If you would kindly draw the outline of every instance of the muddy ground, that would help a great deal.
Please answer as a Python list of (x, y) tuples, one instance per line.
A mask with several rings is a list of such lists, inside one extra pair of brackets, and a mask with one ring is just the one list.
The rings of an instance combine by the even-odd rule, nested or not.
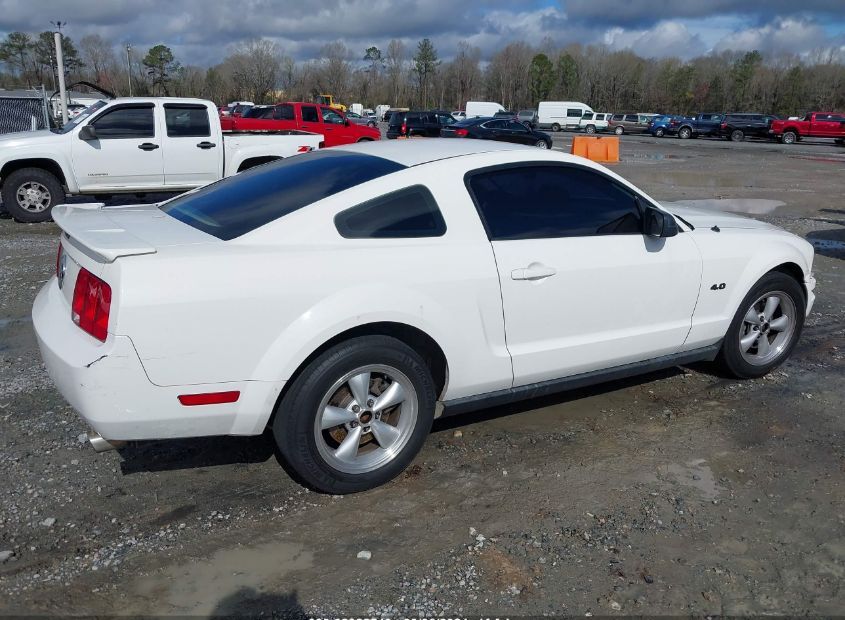
[[(348, 497), (317, 495), (295, 484), (277, 463), (271, 436), (145, 443), (98, 455), (79, 438), (87, 429), (52, 386), (37, 354), (29, 313), (36, 291), (53, 271), (57, 232), (55, 225), (24, 225), (0, 218), (0, 612), (4, 613), (345, 615), (714, 614), (845, 614), (845, 325), (842, 320), (845, 297), (845, 150), (822, 141), (792, 145), (623, 137), (623, 162), (613, 168), (661, 200), (719, 200), (722, 207), (751, 211), (817, 243), (818, 300), (793, 358), (769, 377), (754, 381), (725, 380), (706, 366), (678, 369), (440, 422), (413, 466), (401, 478), (375, 491)], [(556, 135), (556, 144), (567, 149), (572, 134)]]

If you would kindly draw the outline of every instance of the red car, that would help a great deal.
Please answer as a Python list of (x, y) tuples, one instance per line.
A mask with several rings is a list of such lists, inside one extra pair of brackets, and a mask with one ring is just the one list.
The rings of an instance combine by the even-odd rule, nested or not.
[(801, 120), (774, 120), (769, 130), (770, 137), (778, 139), (785, 144), (792, 144), (804, 137), (815, 137), (834, 138), (838, 144), (845, 143), (845, 113), (827, 112), (810, 112)]
[(325, 142), (320, 146), (328, 147), (358, 142), (378, 140), (382, 137), (378, 129), (352, 123), (339, 110), (320, 104), (297, 102), (285, 102), (276, 104), (270, 117), (265, 113), (262, 118), (253, 118), (247, 117), (235, 118), (229, 117), (221, 119), (221, 124), (224, 130), (254, 131), (259, 130), (298, 130), (322, 134)]

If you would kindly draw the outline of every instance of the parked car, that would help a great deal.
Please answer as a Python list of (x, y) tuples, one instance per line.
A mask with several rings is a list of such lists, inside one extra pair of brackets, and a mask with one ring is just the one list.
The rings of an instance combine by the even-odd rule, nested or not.
[(4, 209), (21, 222), (40, 222), (49, 220), (55, 205), (64, 203), (67, 195), (108, 195), (120, 193), (176, 192), (201, 186), (254, 166), (316, 148), (324, 140), (321, 134), (287, 131), (274, 135), (222, 134), (217, 107), (208, 100), (176, 98), (119, 98), (108, 101), (98, 101), (61, 128), (10, 134), (0, 137), (0, 180)]
[(657, 115), (650, 113), (629, 113), (625, 114), (613, 114), (609, 120), (608, 125), (608, 130), (613, 132), (617, 135), (621, 135), (625, 133), (644, 133), (648, 131), (648, 122)]
[(569, 101), (544, 101), (539, 103), (538, 108), (538, 121), (537, 128), (542, 129), (550, 129), (555, 132), (565, 129), (569, 129), (576, 130), (580, 128), (580, 121), (587, 112), (593, 112), (592, 108), (581, 102)]
[(101, 449), (115, 446), (114, 441), (261, 434), (270, 425), (283, 460), (301, 481), (325, 493), (347, 493), (373, 488), (400, 474), (418, 454), (436, 418), (684, 364), (717, 359), (727, 373), (740, 378), (762, 377), (790, 357), (814, 302), (813, 248), (806, 240), (765, 223), (730, 214), (660, 204), (614, 172), (583, 158), (558, 152), (473, 140), (418, 140), (399, 147), (384, 141), (322, 150), (263, 166), (160, 204), (106, 209), (64, 205), (53, 214), (61, 230), (56, 275), (46, 282), (34, 301), (32, 320), (42, 358), (59, 391), (93, 429), (91, 437)]
[(348, 119), (345, 114), (337, 109), (326, 105), (303, 102), (287, 102), (275, 104), (272, 118), (234, 118), (222, 121), (224, 130), (255, 131), (299, 130), (323, 134), (324, 142), (321, 146), (330, 147), (362, 141), (380, 140), (381, 135), (379, 130), (367, 124), (355, 124)]
[(592, 134), (608, 130), (609, 120), (612, 114), (608, 113), (595, 113), (591, 111), (587, 111), (582, 117), (579, 123), (579, 128), (588, 134)]
[(465, 120), (466, 119), (466, 115), (465, 111), (461, 110), (455, 110), (457, 111), (452, 111), (451, 114), (457, 121)]
[(741, 141), (748, 137), (769, 138), (769, 127), (772, 121), (777, 119), (775, 116), (756, 113), (728, 113), (723, 118), (715, 135), (734, 141)]
[(815, 137), (834, 138), (839, 145), (845, 143), (845, 113), (829, 112), (810, 112), (801, 120), (776, 120), (772, 121), (769, 133), (770, 137), (781, 140), (785, 144), (792, 144), (804, 137)]
[(235, 101), (229, 103), (220, 110), (221, 116), (242, 116), (243, 112), (244, 112), (256, 104), (250, 101)]
[(517, 120), (527, 126), (528, 128), (533, 129), (537, 127), (539, 119), (536, 109), (524, 109), (518, 111), (516, 119)]
[(419, 137), (438, 137), (442, 128), (451, 125), (456, 122), (449, 112), (436, 110), (430, 111), (412, 111), (396, 113), (391, 116), (386, 134), (388, 139)]
[(409, 108), (391, 108), (384, 113), (383, 122), (389, 122), (390, 118), (394, 113), (399, 112), (405, 112), (409, 111)]
[(370, 117), (360, 115), (354, 112), (347, 112), (345, 116), (351, 122), (357, 125), (361, 125), (368, 126), (374, 128), (377, 126), (377, 123), (374, 116)]
[(528, 128), (518, 121), (512, 119), (494, 118), (474, 118), (456, 123), (441, 130), (440, 136), (446, 138), (472, 138), (499, 141), (534, 146), (544, 149), (552, 149), (552, 139), (548, 134)]
[(691, 117), (685, 117), (679, 124), (676, 133), (677, 137), (683, 139), (693, 138), (701, 136), (713, 136), (718, 134), (722, 120), (724, 119), (724, 114), (712, 113), (700, 113)]
[(273, 105), (257, 105), (251, 107), (241, 115), (241, 118), (252, 118), (263, 119), (272, 118), (275, 108)]
[(504, 107), (498, 103), (494, 102), (470, 101), (466, 105), (466, 118), (468, 119), (478, 117), (491, 117), (496, 113), (504, 111)]
[(677, 115), (658, 115), (649, 120), (647, 126), (647, 130), (652, 136), (659, 137), (663, 137), (667, 135), (676, 135), (678, 126), (685, 117)]

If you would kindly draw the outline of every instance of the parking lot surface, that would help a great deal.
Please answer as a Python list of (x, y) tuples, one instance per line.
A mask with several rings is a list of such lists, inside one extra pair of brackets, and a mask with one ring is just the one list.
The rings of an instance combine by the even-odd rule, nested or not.
[[(751, 213), (815, 242), (818, 301), (792, 359), (769, 376), (752, 382), (724, 379), (707, 366), (682, 368), (438, 422), (416, 463), (393, 483), (366, 493), (341, 498), (311, 493), (294, 483), (276, 461), (272, 436), (138, 443), (98, 456), (79, 436), (88, 430), (51, 385), (37, 351), (29, 314), (36, 291), (53, 272), (58, 230), (53, 224), (23, 225), (0, 217), (0, 470), (0, 613), (170, 614), (217, 615), (273, 612), (276, 616), (357, 615), (720, 614), (843, 614), (845, 571), (845, 197), (845, 150), (824, 141), (791, 144), (622, 136), (622, 162), (611, 167), (661, 201), (697, 200), (701, 206)], [(568, 150), (573, 133), (554, 134), (555, 147)]]

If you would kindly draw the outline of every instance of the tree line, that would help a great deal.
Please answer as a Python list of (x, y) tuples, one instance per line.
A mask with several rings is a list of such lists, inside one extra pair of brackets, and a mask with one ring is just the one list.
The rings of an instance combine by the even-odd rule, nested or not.
[[(371, 108), (381, 103), (401, 107), (461, 109), (468, 100), (496, 101), (508, 109), (532, 108), (541, 100), (575, 100), (585, 102), (598, 111), (688, 113), (696, 111), (755, 111), (789, 115), (815, 110), (845, 110), (845, 67), (833, 50), (816, 52), (811, 58), (792, 55), (765, 56), (758, 51), (709, 54), (685, 61), (678, 58), (646, 59), (630, 51), (615, 51), (601, 45), (572, 45), (560, 48), (548, 40), (535, 47), (522, 42), (510, 43), (484, 62), (479, 48), (461, 42), (453, 59), (442, 61), (433, 42), (426, 37), (413, 47), (392, 39), (384, 49), (372, 46), (362, 51), (351, 49), (342, 41), (327, 43), (315, 59), (297, 62), (269, 39), (252, 39), (233, 46), (221, 63), (207, 68), (181, 63), (170, 48), (162, 43), (145, 50), (128, 49), (98, 35), (86, 35), (77, 44), (69, 37), (62, 38), (65, 67), (68, 81), (89, 80), (119, 95), (128, 95), (131, 81), (133, 95), (198, 96), (221, 104), (242, 99), (266, 104), (281, 100), (310, 100), (326, 92), (343, 103), (359, 102)], [(57, 87), (52, 32), (36, 34), (12, 32), (0, 44), (0, 87)]]

